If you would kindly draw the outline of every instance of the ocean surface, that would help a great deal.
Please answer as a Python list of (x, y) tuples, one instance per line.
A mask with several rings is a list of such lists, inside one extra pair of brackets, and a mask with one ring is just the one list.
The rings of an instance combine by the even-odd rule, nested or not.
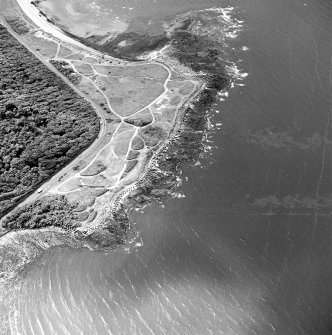
[(64, 248), (54, 248), (27, 269), (24, 280), (15, 282), (7, 297), (13, 301), (10, 308), (10, 329), (4, 334), (50, 335), (158, 334), (205, 335), (212, 334), (235, 335), (332, 335), (332, 135), (331, 130), (332, 84), (332, 2), (328, 0), (242, 0), (234, 1), (164, 0), (139, 0), (123, 1), (97, 0), (84, 2), (84, 8), (93, 5), (95, 9), (89, 14), (93, 19), (95, 11), (102, 15), (113, 15), (126, 24), (146, 29), (160, 18), (192, 10), (214, 7), (228, 8), (219, 20), (230, 20), (236, 28), (225, 36), (233, 63), (230, 67), (237, 79), (230, 91), (220, 96), (220, 100), (209, 114), (211, 123), (205, 153), (198, 162), (185, 167), (178, 198), (166, 199), (162, 205), (154, 204), (141, 211), (132, 211), (132, 219), (139, 236), (130, 248), (107, 254)]

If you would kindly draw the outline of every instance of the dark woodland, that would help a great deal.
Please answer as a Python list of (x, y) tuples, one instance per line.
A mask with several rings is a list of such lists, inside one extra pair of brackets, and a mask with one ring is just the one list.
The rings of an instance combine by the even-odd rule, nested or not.
[(16, 40), (4, 27), (0, 26), (0, 144), (0, 216), (16, 204), (21, 199), (38, 187), (43, 182), (70, 161), (91, 143), (97, 135), (99, 130), (99, 120), (90, 104), (77, 94), (65, 83)]

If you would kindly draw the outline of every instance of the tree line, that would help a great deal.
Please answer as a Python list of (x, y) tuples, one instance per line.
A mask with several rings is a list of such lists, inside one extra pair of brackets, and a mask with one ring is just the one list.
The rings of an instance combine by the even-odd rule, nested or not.
[(97, 135), (99, 130), (99, 120), (90, 104), (77, 94), (14, 38), (4, 27), (0, 25), (0, 62), (1, 66), (0, 77), (0, 216), (40, 184), (60, 169), (91, 143)]

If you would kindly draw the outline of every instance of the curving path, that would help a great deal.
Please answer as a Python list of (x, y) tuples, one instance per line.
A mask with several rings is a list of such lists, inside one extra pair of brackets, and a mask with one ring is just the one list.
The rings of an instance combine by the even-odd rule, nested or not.
[[(49, 180), (44, 183), (40, 189), (29, 196), (17, 206), (22, 206), (47, 194), (51, 193), (68, 195), (80, 189), (80, 187), (66, 191), (66, 183), (78, 181), (82, 186), (87, 185), (83, 180), (91, 180), (81, 174), (90, 168), (107, 148), (109, 155), (113, 155), (117, 159), (125, 159), (131, 150), (133, 139), (141, 132), (141, 127), (127, 124), (124, 120), (129, 117), (135, 117), (144, 110), (148, 111), (152, 117), (152, 124), (157, 124), (156, 120), (162, 118), (164, 109), (170, 107), (175, 108), (177, 112), (184, 103), (189, 101), (194, 92), (200, 88), (200, 83), (196, 80), (187, 80), (180, 84), (179, 88), (187, 83), (192, 83), (192, 89), (182, 96), (175, 106), (164, 106), (164, 101), (169, 101), (175, 88), (170, 89), (169, 85), (172, 81), (172, 72), (169, 67), (164, 64), (154, 61), (147, 61), (138, 63), (120, 62), (121, 66), (117, 59), (90, 48), (72, 39), (40, 16), (38, 10), (26, 0), (17, 0), (18, 4), (24, 12), (39, 28), (53, 36), (47, 38), (58, 44), (54, 60), (67, 62), (75, 72), (91, 84), (93, 88), (101, 94), (107, 102), (110, 112), (118, 119), (118, 123), (111, 137), (107, 134), (108, 130), (108, 116), (93, 99), (85, 94), (66, 77), (52, 66), (49, 62), (50, 58), (41, 55), (28, 45), (20, 36), (16, 34), (0, 15), (1, 22), (15, 38), (39, 59), (45, 65), (56, 74), (77, 93), (88, 101), (93, 107), (100, 120), (100, 131), (98, 136), (89, 148), (88, 148)], [(94, 77), (114, 77), (123, 78), (120, 76), (104, 75), (96, 70), (95, 66), (100, 65), (114, 69), (135, 67), (151, 65), (162, 67), (168, 75), (159, 83), (155, 78), (147, 75), (144, 79), (148, 79), (163, 87), (163, 92), (157, 96), (153, 97), (152, 101), (128, 115), (124, 116), (113, 106), (108, 96), (92, 76), (85, 75), (77, 68), (77, 64), (86, 64), (93, 68)], [(127, 195), (137, 187), (137, 181), (139, 174), (134, 178), (129, 178), (127, 182), (122, 179), (126, 169), (126, 162), (122, 168), (115, 176), (115, 182), (108, 190), (113, 190), (110, 214), (119, 208), (120, 204)], [(106, 64), (98, 62), (94, 64), (67, 57), (61, 57), (59, 52), (64, 42), (69, 46), (79, 47), (79, 54), (84, 54), (88, 57), (96, 57), (110, 62)], [(119, 145), (122, 138), (127, 136), (131, 135), (124, 155), (120, 157), (116, 155), (114, 148)], [(89, 233), (100, 224), (100, 217), (79, 229)], [(144, 167), (147, 172), (156, 167), (156, 163), (153, 159), (147, 166), (140, 165), (141, 174)], [(73, 172), (80, 162), (88, 159), (89, 163), (80, 170), (74, 173)], [(141, 164), (148, 150), (144, 149), (141, 159)], [(170, 129), (174, 126), (174, 116), (172, 122), (168, 121)], [(91, 206), (90, 210), (101, 209), (97, 206)], [(116, 65), (111, 64), (114, 60), (118, 62)], [(128, 128), (125, 133), (120, 129)], [(103, 202), (110, 205), (107, 199)], [(132, 81), (138, 79), (131, 76)], [(158, 124), (162, 126), (164, 120)], [(102, 209), (105, 215), (106, 208)]]

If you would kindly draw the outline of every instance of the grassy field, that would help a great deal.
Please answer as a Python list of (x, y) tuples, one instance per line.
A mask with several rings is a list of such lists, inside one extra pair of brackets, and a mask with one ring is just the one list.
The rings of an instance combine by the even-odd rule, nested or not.
[[(169, 136), (174, 126), (177, 113), (183, 103), (201, 84), (195, 80), (187, 80), (163, 66), (156, 63), (147, 64), (129, 63), (125, 61), (105, 58), (104, 55), (93, 53), (76, 46), (65, 44), (49, 35), (37, 32), (28, 24), (26, 29), (22, 20), (14, 21), (10, 24), (19, 32), (21, 37), (41, 56), (71, 81), (81, 92), (97, 106), (100, 119), (96, 121), (106, 129), (92, 152), (85, 153), (54, 185), (49, 192), (52, 199), (59, 199), (58, 203), (68, 210), (68, 216), (63, 216), (60, 225), (89, 226), (106, 220), (107, 209), (114, 195), (126, 186), (138, 180), (145, 166), (156, 151)], [(14, 226), (16, 221), (23, 222), (20, 227), (39, 227), (40, 218), (38, 212), (27, 205), (26, 210), (30, 219), (19, 219), (26, 214), (23, 209), (13, 213), (9, 225)], [(59, 210), (53, 212), (49, 210), (46, 215), (52, 217), (51, 222), (55, 222), (52, 215), (64, 214)], [(48, 203), (49, 195), (34, 203), (38, 207), (43, 207), (43, 199)], [(65, 117), (61, 125), (66, 125)]]

